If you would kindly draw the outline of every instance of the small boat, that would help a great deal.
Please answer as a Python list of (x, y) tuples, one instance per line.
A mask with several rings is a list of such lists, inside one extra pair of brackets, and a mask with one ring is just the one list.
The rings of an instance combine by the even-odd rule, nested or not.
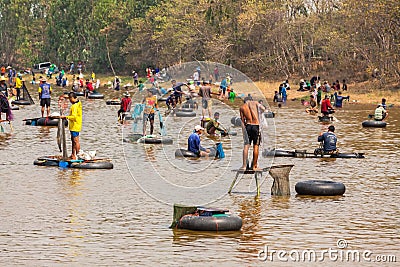
[(206, 208), (202, 207), (197, 207), (193, 213), (183, 215), (175, 224), (175, 228), (181, 229), (185, 229), (197, 231), (239, 231), (242, 226), (242, 220), (238, 215), (228, 214), (229, 210), (225, 209)]
[(286, 157), (307, 158), (360, 158), (365, 158), (364, 153), (336, 153), (332, 154), (328, 153), (322, 153), (321, 154), (320, 149), (317, 149), (313, 152), (308, 152), (305, 150), (295, 150), (293, 151), (277, 149), (274, 149), (270, 150), (264, 150), (262, 154), (264, 158), (265, 157)]
[(62, 157), (60, 156), (43, 156), (45, 157), (40, 157), (34, 161), (34, 165), (41, 166), (56, 166), (81, 169), (113, 169), (113, 163), (108, 159), (104, 159), (84, 160), (80, 159), (76, 160), (72, 160), (62, 161)]
[[(25, 125), (36, 126), (47, 126), (51, 127), (54, 126), (58, 126), (59, 119), (44, 117), (39, 118), (25, 119)], [(68, 122), (69, 121), (65, 120), (64, 121), (65, 126), (68, 126)]]
[(362, 124), (363, 127), (370, 127), (379, 128), (383, 128), (387, 126), (387, 123), (384, 121), (369, 120), (367, 121), (363, 121)]

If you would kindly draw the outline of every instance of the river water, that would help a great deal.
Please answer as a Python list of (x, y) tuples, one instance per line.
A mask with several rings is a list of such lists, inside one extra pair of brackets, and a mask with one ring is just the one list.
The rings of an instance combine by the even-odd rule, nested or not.
[[(348, 104), (334, 116), (339, 120), (334, 122), (341, 152), (365, 152), (366, 159), (301, 159), (281, 158), (273, 160), (273, 164), (295, 164), (290, 175), (291, 197), (271, 197), (272, 178), (265, 173), (260, 197), (256, 199), (254, 182), (250, 177), (241, 179), (230, 196), (226, 193), (235, 174), (232, 170), (241, 166), (242, 132), (228, 139), (218, 140), (202, 137), (205, 146), (222, 141), (227, 158), (223, 160), (196, 160), (174, 159), (175, 148), (186, 146), (186, 140), (193, 126), (198, 123), (199, 118), (166, 118), (168, 136), (174, 139), (174, 145), (141, 145), (121, 141), (133, 131), (131, 122), (121, 127), (116, 121), (117, 107), (107, 106), (104, 100), (82, 100), (84, 109), (84, 126), (81, 136), (82, 149), (98, 151), (97, 156), (113, 158), (114, 170), (78, 170), (33, 166), (33, 160), (40, 156), (59, 154), (56, 143), (56, 128), (26, 126), (21, 123), (24, 118), (36, 117), (41, 113), (38, 105), (26, 106), (15, 112), (14, 130), (11, 134), (1, 133), (0, 138), (1, 169), (0, 192), (0, 261), (2, 266), (19, 265), (61, 266), (102, 265), (157, 266), (161, 265), (220, 266), (292, 266), (294, 261), (282, 262), (275, 257), (273, 262), (260, 260), (257, 255), (262, 249), (292, 251), (337, 249), (337, 239), (345, 239), (348, 245), (347, 249), (372, 252), (372, 259), (379, 254), (400, 256), (398, 252), (399, 230), (399, 169), (400, 128), (398, 107), (391, 108), (387, 129), (363, 129), (360, 124), (374, 108), (370, 105)], [(276, 135), (271, 138), (278, 148), (313, 150), (318, 144), (317, 135), (327, 127), (316, 121), (316, 117), (306, 114), (299, 102), (290, 102), (281, 108), (271, 106), (276, 113), (276, 119), (269, 119), (268, 124)], [(207, 204), (214, 207), (223, 207), (244, 218), (241, 232), (205, 233), (169, 229), (173, 213), (173, 203), (190, 204)], [(297, 197), (294, 188), (296, 182), (308, 179), (323, 179), (343, 182), (346, 186), (346, 194), (340, 197)], [(213, 109), (221, 111), (222, 123), (230, 125), (230, 117), (237, 114), (237, 103), (232, 109), (216, 102)], [(346, 264), (326, 257), (323, 263), (329, 266)], [(260, 158), (261, 167), (270, 165), (272, 161)], [(369, 265), (364, 260), (349, 265)], [(107, 98), (116, 95), (107, 93)], [(306, 262), (304, 266), (316, 264)]]

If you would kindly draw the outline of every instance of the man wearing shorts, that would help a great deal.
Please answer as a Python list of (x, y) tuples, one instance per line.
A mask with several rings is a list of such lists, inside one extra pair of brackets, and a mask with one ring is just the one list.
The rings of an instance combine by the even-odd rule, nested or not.
[(259, 109), (261, 113), (265, 111), (265, 107), (256, 101), (248, 100), (240, 107), (240, 114), (242, 122), (243, 135), (244, 139), (243, 162), (241, 170), (247, 170), (248, 152), (249, 148), (252, 143), (253, 145), (253, 151), (252, 170), (258, 170), (258, 161), (259, 147), (261, 140), (261, 134), (259, 130)]
[(50, 109), (51, 95), (52, 89), (49, 83), (47, 83), (45, 78), (42, 78), (40, 81), (39, 89), (38, 90), (40, 102), (41, 110), (41, 116), (44, 117), (44, 112), (46, 106), (47, 115), (48, 117), (50, 113)]
[(208, 110), (208, 114), (211, 119), (212, 109), (211, 90), (211, 86), (210, 86), (208, 81), (203, 81), (203, 85), (200, 87), (199, 94), (202, 98), (202, 115), (204, 119), (206, 111), (207, 110)]
[(69, 95), (69, 99), (71, 103), (70, 112), (68, 116), (62, 116), (59, 118), (64, 119), (68, 119), (69, 123), (69, 128), (71, 136), (72, 150), (71, 159), (73, 160), (77, 159), (77, 154), (79, 153), (80, 149), (79, 135), (82, 128), (82, 105), (80, 101), (78, 100), (76, 95), (74, 92), (70, 92)]
[(151, 122), (150, 123), (150, 135), (152, 135), (154, 130), (154, 123), (155, 111), (158, 107), (157, 102), (157, 96), (152, 94), (151, 90), (147, 90), (147, 96), (143, 101), (144, 105), (145, 104), (143, 116), (143, 136), (147, 135), (146, 134), (146, 129), (147, 121)]

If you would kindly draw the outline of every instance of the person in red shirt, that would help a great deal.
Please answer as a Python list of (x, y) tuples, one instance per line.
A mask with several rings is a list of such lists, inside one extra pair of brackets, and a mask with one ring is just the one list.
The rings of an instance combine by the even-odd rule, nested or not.
[(130, 99), (130, 95), (127, 91), (124, 95), (125, 96), (121, 101), (121, 105), (119, 110), (118, 111), (118, 117), (120, 122), (122, 122), (124, 120), (125, 116), (125, 112), (129, 112), (131, 108), (132, 102), (131, 97)]
[(322, 100), (321, 107), (321, 114), (322, 112), (324, 116), (328, 116), (330, 114), (334, 112), (334, 108), (332, 106), (330, 102), (328, 94), (327, 96), (326, 94), (324, 100)]

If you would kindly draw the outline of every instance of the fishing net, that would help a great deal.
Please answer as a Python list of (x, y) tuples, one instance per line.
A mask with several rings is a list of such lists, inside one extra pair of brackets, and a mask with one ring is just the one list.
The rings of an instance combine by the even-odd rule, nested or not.
[(197, 208), (196, 206), (186, 206), (178, 204), (174, 204), (174, 208), (173, 221), (170, 227), (171, 228), (175, 228), (179, 221), (184, 215), (191, 214), (196, 213), (194, 212), (198, 209)]
[(29, 93), (24, 83), (23, 84), (22, 89), (23, 95), (23, 99), (27, 100), (31, 103), (29, 104), (35, 104), (34, 100), (33, 99)]
[(133, 121), (132, 126), (132, 130), (134, 133), (137, 132), (138, 124), (138, 120), (140, 116), (144, 110), (145, 105), (143, 104), (136, 104), (132, 113), (132, 117)]
[(291, 170), (294, 165), (278, 165), (270, 167), (269, 172), (269, 173), (274, 180), (273, 183), (271, 190), (271, 195), (290, 195), (289, 176), (289, 174)]

